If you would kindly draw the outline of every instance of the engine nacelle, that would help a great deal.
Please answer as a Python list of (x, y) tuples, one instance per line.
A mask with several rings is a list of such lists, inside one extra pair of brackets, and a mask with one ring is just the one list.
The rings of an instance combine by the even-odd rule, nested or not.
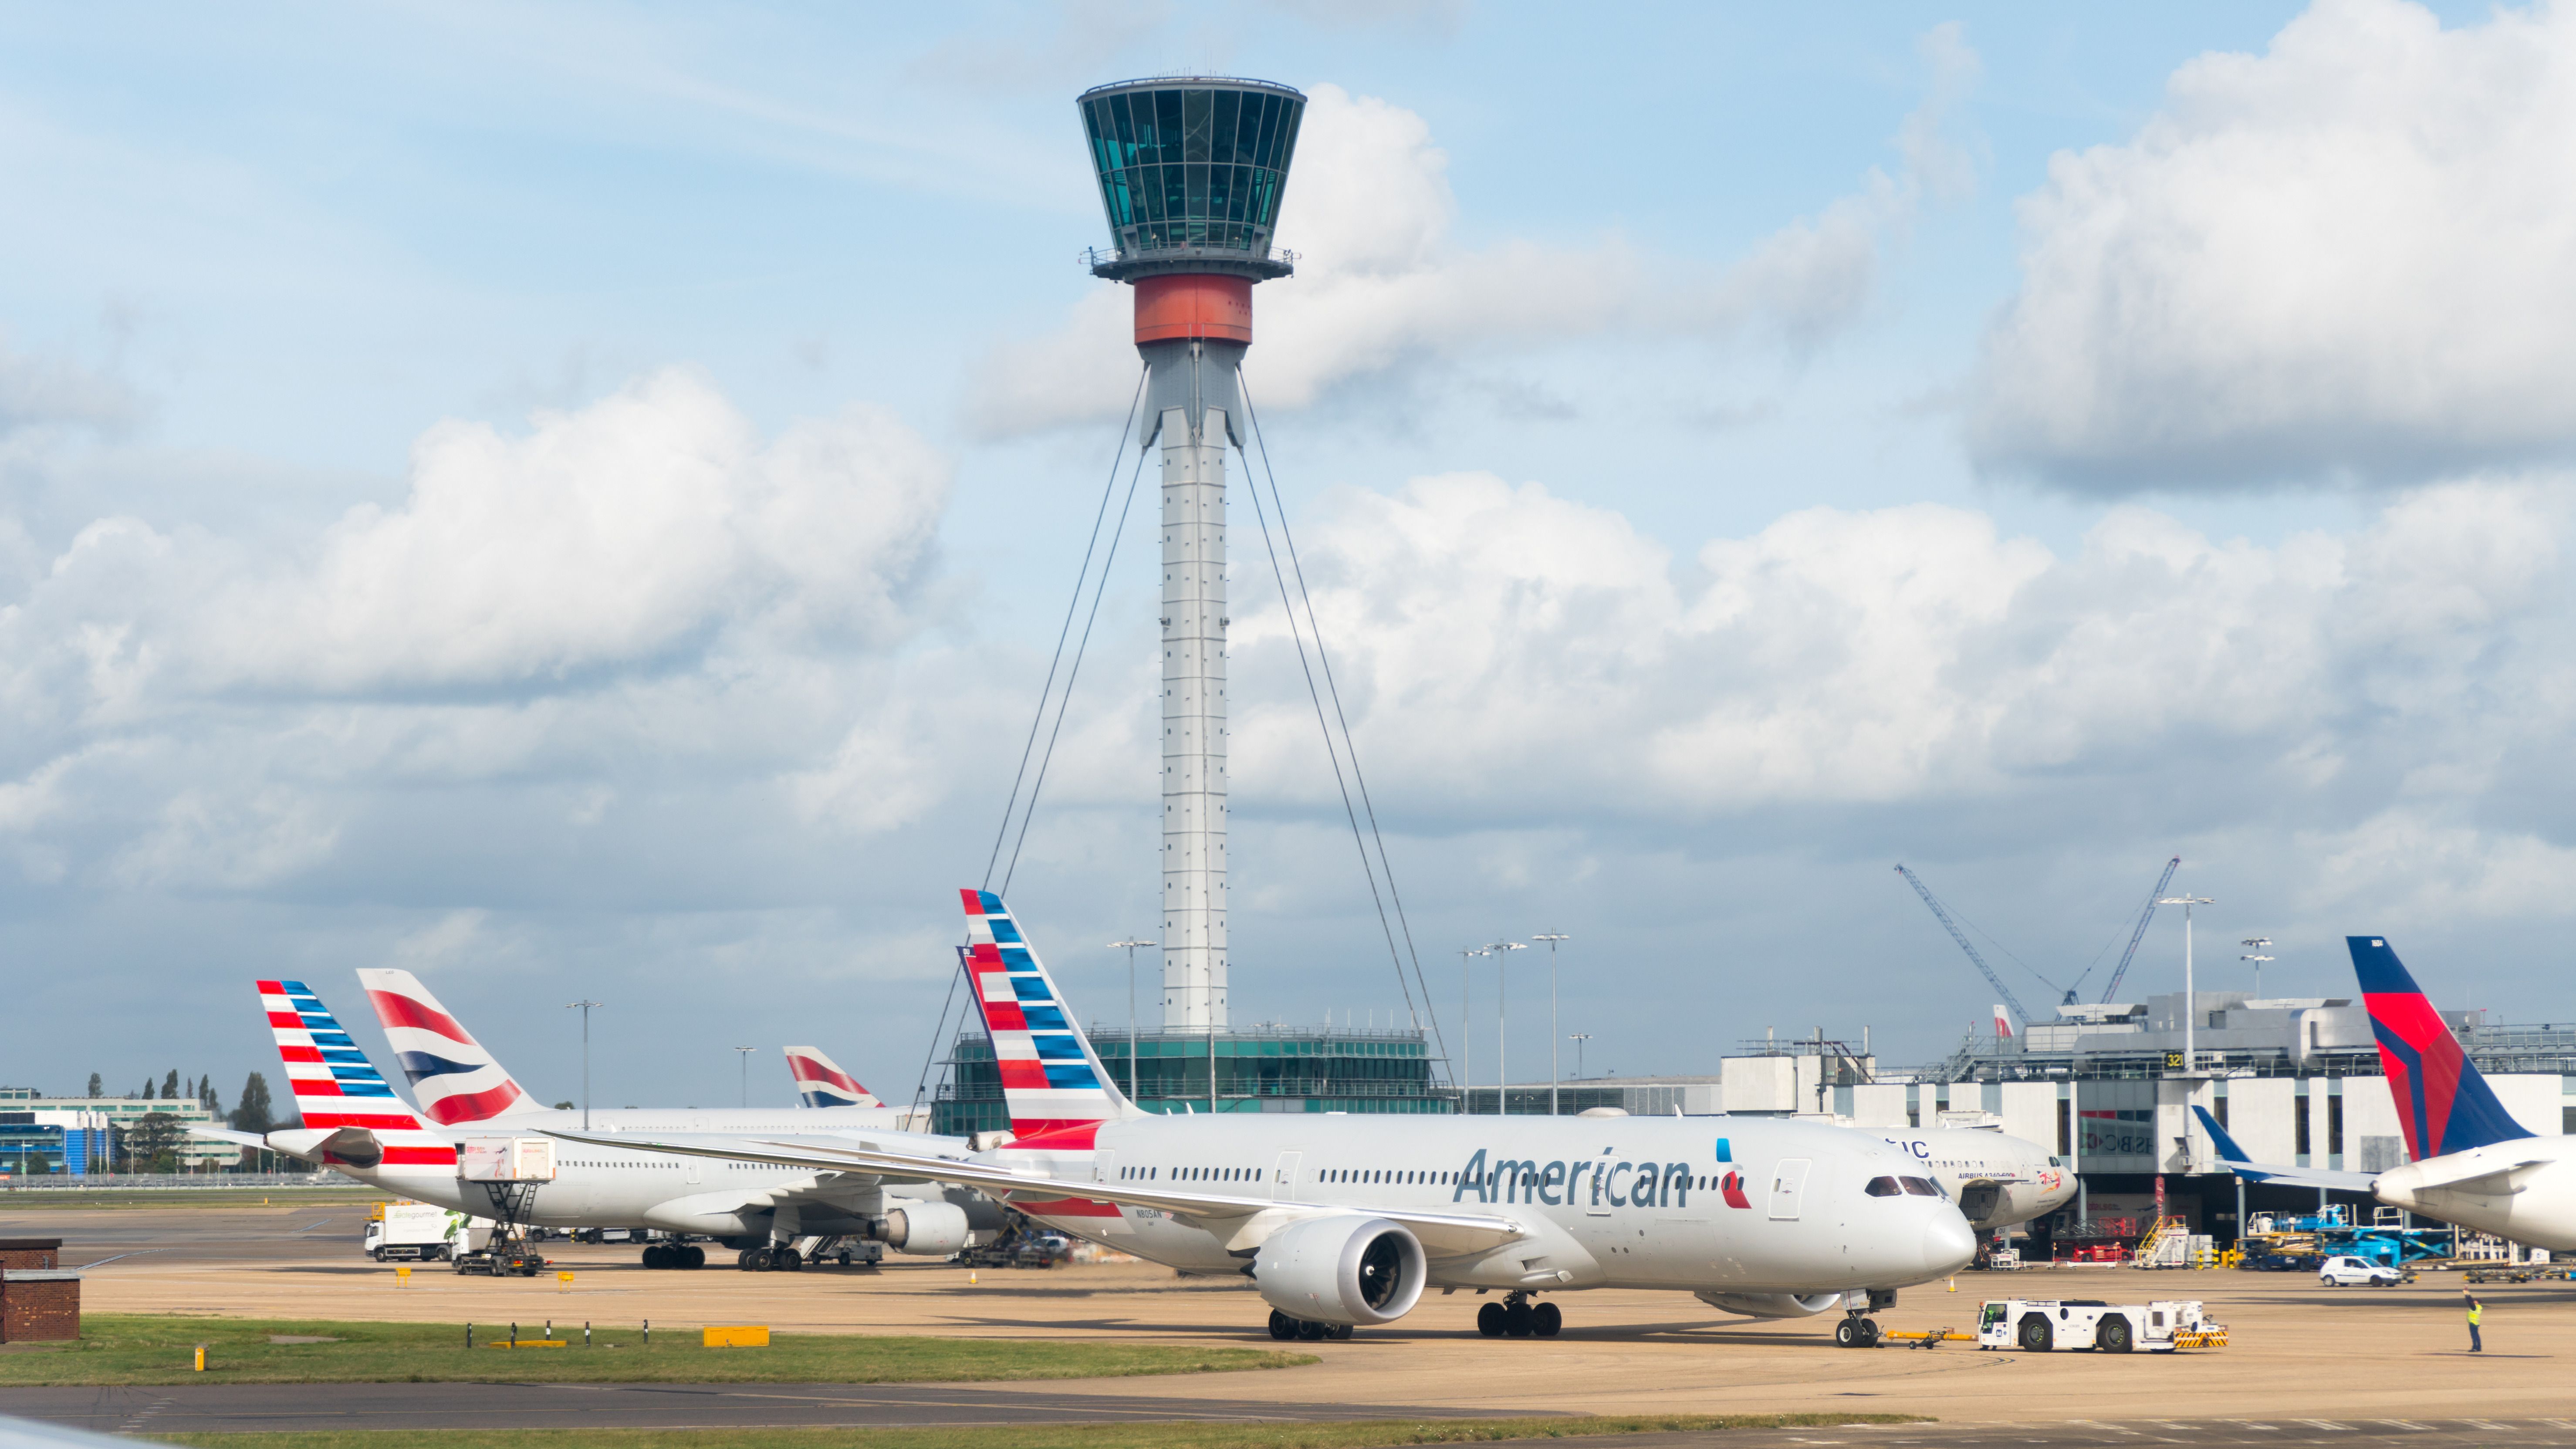
[(966, 1248), (971, 1230), (965, 1210), (949, 1202), (908, 1202), (886, 1213), (873, 1235), (900, 1254), (947, 1257)]
[(1702, 1301), (1727, 1312), (1758, 1318), (1790, 1318), (1810, 1316), (1824, 1312), (1842, 1303), (1845, 1295), (1839, 1291), (1802, 1295), (1784, 1293), (1754, 1294), (1702, 1291), (1694, 1295)]
[(1379, 1325), (1394, 1321), (1416, 1306), (1427, 1280), (1427, 1260), (1419, 1240), (1401, 1225), (1379, 1218), (1334, 1215), (1291, 1224), (1270, 1236), (1258, 1249), (1251, 1268), (1262, 1299), (1291, 1318), (1328, 1324)]

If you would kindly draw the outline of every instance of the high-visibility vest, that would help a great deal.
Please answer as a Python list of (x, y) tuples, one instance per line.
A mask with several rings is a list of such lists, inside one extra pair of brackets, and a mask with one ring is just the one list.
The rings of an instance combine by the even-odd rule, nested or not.
[(2473, 1303), (2467, 1310), (2467, 1320), (2470, 1325), (2475, 1326), (2481, 1324), (2482, 1304)]

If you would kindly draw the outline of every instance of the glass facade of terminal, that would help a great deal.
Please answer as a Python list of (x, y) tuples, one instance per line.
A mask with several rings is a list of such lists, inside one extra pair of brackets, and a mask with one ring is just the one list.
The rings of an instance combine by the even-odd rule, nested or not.
[(1080, 105), (1106, 210), (1118, 250), (1125, 255), (1207, 247), (1266, 257), (1301, 119), (1304, 99), (1286, 88), (1244, 83), (1175, 81), (1107, 88), (1084, 95)]

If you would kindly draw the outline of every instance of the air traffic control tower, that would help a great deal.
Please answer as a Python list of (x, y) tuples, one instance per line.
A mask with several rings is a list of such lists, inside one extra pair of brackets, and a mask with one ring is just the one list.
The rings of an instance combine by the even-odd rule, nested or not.
[[(1163, 1015), (1160, 1029), (1092, 1023), (1088, 1034), (1114, 1080), (1148, 1111), (1444, 1113), (1454, 1105), (1419, 1026), (1336, 1026), (1320, 1028), (1229, 1021), (1227, 933), (1226, 450), (1248, 438), (1237, 368), (1252, 341), (1252, 287), (1291, 274), (1293, 259), (1271, 243), (1306, 103), (1299, 91), (1269, 82), (1192, 76), (1123, 82), (1084, 92), (1078, 105), (1114, 246), (1088, 253), (1094, 274), (1134, 288), (1134, 340), (1145, 365), (1139, 446), (1162, 451)], [(977, 1024), (956, 1037), (933, 1108), (933, 1132), (960, 1135), (1007, 1129), (1009, 1119), (990, 1045)]]
[(1252, 341), (1252, 287), (1290, 274), (1294, 259), (1270, 245), (1306, 102), (1299, 91), (1263, 81), (1190, 77), (1132, 81), (1090, 89), (1078, 101), (1114, 247), (1089, 253), (1094, 274), (1134, 288), (1134, 342), (1145, 363), (1140, 445), (1160, 448), (1162, 495), (1162, 731), (1164, 1027), (1219, 1033), (1228, 1027), (1225, 462), (1229, 443), (1239, 447), (1247, 437), (1236, 369)]

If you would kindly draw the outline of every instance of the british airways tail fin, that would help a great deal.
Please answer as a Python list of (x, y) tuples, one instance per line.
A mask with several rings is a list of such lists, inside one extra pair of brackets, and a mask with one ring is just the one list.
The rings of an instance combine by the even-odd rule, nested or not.
[(544, 1111), (412, 973), (403, 970), (362, 969), (357, 972), (426, 1116), (443, 1125), (473, 1124)]
[(789, 1046), (782, 1049), (803, 1104), (807, 1108), (852, 1107), (876, 1108), (885, 1105), (818, 1048), (808, 1046)]
[(427, 1130), (312, 990), (299, 981), (262, 981), (257, 983), (302, 1128), (276, 1137), (295, 1139), (268, 1143), (294, 1155), (360, 1167), (455, 1166), (455, 1147)]
[(962, 892), (970, 944), (960, 953), (996, 1059), (1014, 1135), (1024, 1140), (1041, 1134), (1092, 1127), (1101, 1121), (1144, 1115), (1116, 1086), (1071, 1015), (1055, 985), (997, 893), (966, 888)]
[(2534, 1135), (2515, 1122), (2461, 1048), (2460, 1043), (2382, 937), (2354, 936), (2346, 938), (2412, 1161), (2416, 1161)]

